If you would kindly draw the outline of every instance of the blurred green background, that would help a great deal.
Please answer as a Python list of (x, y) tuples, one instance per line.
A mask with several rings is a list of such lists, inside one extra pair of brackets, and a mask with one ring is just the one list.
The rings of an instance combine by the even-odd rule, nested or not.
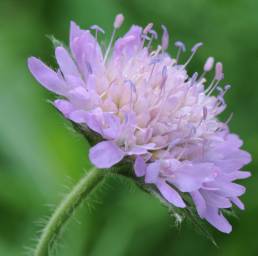
[[(144, 26), (150, 21), (154, 21), (159, 32), (161, 23), (167, 25), (171, 35), (171, 41), (182, 39), (189, 47), (200, 40), (206, 44), (198, 53), (191, 65), (191, 71), (201, 69), (206, 57), (212, 55), (223, 62), (225, 67), (226, 83), (232, 84), (232, 89), (226, 97), (228, 107), (224, 119), (232, 112), (236, 113), (231, 123), (232, 131), (239, 133), (245, 142), (244, 148), (253, 154), (253, 163), (246, 168), (253, 172), (253, 177), (243, 183), (247, 188), (247, 193), (242, 197), (247, 209), (243, 212), (237, 211), (239, 218), (232, 218), (233, 232), (228, 236), (211, 229), (218, 244), (218, 249), (205, 238), (197, 234), (191, 226), (183, 224), (180, 230), (173, 227), (174, 223), (157, 201), (126, 182), (109, 178), (101, 189), (91, 198), (90, 203), (83, 206), (69, 223), (59, 243), (57, 255), (68, 256), (145, 256), (149, 255), (168, 256), (194, 255), (227, 256), (258, 256), (258, 182), (257, 177), (258, 161), (256, 156), (258, 152), (258, 86), (257, 82), (258, 66), (258, 0), (252, 0), (130, 0), (36, 0), (0, 0), (0, 256), (25, 255), (34, 244), (41, 226), (53, 207), (90, 166), (87, 157), (87, 143), (78, 135), (71, 131), (70, 126), (46, 100), (54, 97), (39, 86), (29, 73), (26, 64), (27, 57), (31, 55), (37, 56), (54, 66), (54, 56), (52, 44), (46, 36), (53, 35), (62, 41), (68, 42), (69, 21), (74, 20), (84, 28), (94, 24), (101, 25), (109, 34), (115, 14), (122, 11), (126, 18), (122, 31), (127, 30), (132, 22)], [(173, 54), (175, 50), (171, 46), (169, 51)]]

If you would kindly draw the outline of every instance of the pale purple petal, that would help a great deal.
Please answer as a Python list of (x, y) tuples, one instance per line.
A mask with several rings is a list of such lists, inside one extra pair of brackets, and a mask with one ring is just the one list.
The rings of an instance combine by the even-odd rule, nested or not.
[(93, 147), (91, 148), (89, 153), (89, 157), (92, 163), (98, 168), (109, 168), (111, 167), (122, 160), (125, 155), (125, 154), (114, 142), (110, 141), (104, 141), (97, 144)]
[(237, 197), (232, 197), (234, 198), (230, 198), (230, 199), (239, 209), (244, 210), (245, 208), (245, 207), (242, 201)]
[(79, 26), (73, 21), (71, 21), (70, 24), (70, 46), (71, 48), (71, 44), (75, 38), (80, 36), (83, 32), (83, 30), (81, 30)]
[(86, 81), (88, 77), (92, 73), (96, 74), (103, 75), (103, 67), (104, 69), (103, 62), (103, 58), (101, 48), (100, 48), (98, 43), (88, 30), (84, 30), (80, 35), (80, 36), (74, 39), (71, 44), (71, 49), (73, 56), (77, 63), (80, 72), (83, 76)]
[(109, 139), (115, 139), (119, 137), (121, 132), (121, 123), (119, 117), (116, 116), (116, 115), (109, 113), (104, 113), (103, 118), (104, 116), (104, 127), (102, 127), (102, 134), (104, 138)]
[(220, 194), (224, 195), (225, 196), (231, 197), (235, 197), (243, 195), (245, 193), (246, 189), (244, 186), (234, 183), (225, 183), (221, 182), (217, 184), (217, 188), (218, 186), (220, 189)]
[(212, 207), (208, 207), (206, 211), (205, 218), (208, 222), (222, 232), (226, 233), (230, 233), (232, 231), (232, 227), (228, 221), (226, 219), (220, 212), (219, 214), (219, 209)]
[(222, 196), (216, 193), (216, 191), (206, 191), (202, 193), (202, 194), (207, 204), (213, 207), (220, 208), (230, 208), (232, 205), (230, 201), (227, 197)]
[(80, 77), (80, 75), (76, 66), (70, 55), (67, 50), (63, 47), (57, 47), (55, 51), (55, 53), (56, 59), (61, 70), (64, 75), (71, 75)]
[(68, 117), (71, 112), (74, 111), (74, 107), (73, 106), (70, 102), (66, 100), (59, 99), (54, 101), (54, 106), (61, 112), (62, 112), (65, 117)]
[(134, 166), (135, 173), (137, 177), (141, 177), (145, 175), (146, 173), (146, 164), (144, 160), (141, 156), (137, 156), (135, 161)]
[(83, 110), (74, 110), (76, 111), (71, 111), (73, 112), (69, 113), (68, 118), (74, 122), (80, 124), (86, 124), (86, 122), (87, 112)]
[(96, 79), (95, 75), (91, 74), (88, 76), (87, 85), (87, 89), (90, 91), (95, 91), (96, 89)]
[(71, 75), (67, 75), (66, 74), (65, 79), (67, 83), (72, 88), (82, 87), (86, 87), (84, 82), (81, 77)]
[(170, 182), (176, 186), (180, 191), (185, 192), (190, 192), (195, 191), (198, 189), (200, 189), (205, 182), (214, 180), (214, 174), (216, 170), (216, 166), (215, 168), (213, 164), (195, 164), (191, 165), (182, 165), (175, 173), (175, 175), (168, 181)]
[(161, 180), (156, 183), (157, 187), (162, 195), (167, 201), (176, 206), (182, 208), (186, 207), (186, 206), (180, 195), (170, 186), (164, 181), (161, 181)]
[(194, 191), (190, 193), (192, 194), (191, 195), (194, 203), (197, 209), (197, 211), (199, 215), (202, 218), (203, 217), (206, 210), (206, 204), (205, 200), (199, 191)]
[(95, 132), (98, 132), (96, 133), (102, 134), (102, 131), (101, 122), (98, 120), (97, 115), (91, 113), (87, 113), (85, 116), (85, 120), (88, 127)]
[(120, 57), (123, 55), (129, 57), (137, 51), (141, 45), (141, 40), (142, 28), (138, 26), (133, 25), (123, 38), (119, 38), (116, 42), (114, 46), (114, 57)]
[(34, 57), (30, 57), (28, 60), (28, 66), (30, 71), (39, 83), (45, 87), (47, 89), (57, 94), (64, 95), (65, 95), (66, 86), (63, 80), (62, 80), (58, 77), (57, 73), (48, 67), (40, 60)]
[(140, 146), (137, 145), (131, 148), (127, 152), (128, 155), (140, 155), (144, 154), (148, 152), (148, 150)]
[(160, 164), (157, 160), (156, 162), (152, 163), (147, 166), (145, 178), (145, 183), (156, 183), (159, 175), (160, 168)]

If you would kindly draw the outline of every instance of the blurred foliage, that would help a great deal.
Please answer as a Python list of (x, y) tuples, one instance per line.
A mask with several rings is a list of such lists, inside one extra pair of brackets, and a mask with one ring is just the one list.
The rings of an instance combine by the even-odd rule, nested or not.
[[(52, 46), (46, 35), (53, 35), (64, 42), (68, 40), (69, 21), (74, 20), (84, 27), (94, 24), (100, 25), (109, 33), (112, 28), (114, 15), (122, 11), (127, 19), (121, 31), (127, 30), (132, 22), (145, 26), (150, 21), (155, 22), (158, 31), (161, 24), (168, 25), (172, 41), (180, 39), (186, 42), (188, 47), (201, 40), (206, 44), (191, 64), (191, 71), (201, 68), (205, 58), (211, 54), (223, 62), (225, 67), (226, 81), (232, 84), (232, 90), (227, 94), (228, 109), (221, 118), (226, 119), (231, 112), (235, 113), (231, 125), (232, 131), (239, 133), (245, 142), (245, 149), (252, 153), (254, 161), (247, 169), (253, 170), (253, 177), (243, 183), (247, 188), (247, 193), (242, 197), (247, 209), (243, 212), (237, 211), (239, 219), (230, 218), (233, 225), (233, 234), (224, 235), (212, 230), (217, 241), (218, 249), (205, 238), (194, 233), (191, 226), (183, 224), (180, 229), (174, 228), (174, 224), (167, 212), (157, 201), (125, 181), (109, 178), (88, 203), (78, 211), (60, 239), (58, 255), (67, 256), (91, 255), (89, 256), (150, 255), (166, 256), (171, 255), (250, 256), (258, 255), (258, 229), (257, 178), (258, 128), (257, 102), (258, 94), (257, 76), (258, 62), (258, 0), (250, 0), (119, 0), (0, 0), (0, 169), (0, 256), (13, 256), (22, 255), (32, 247), (42, 224), (37, 224), (52, 211), (51, 205), (55, 205), (90, 165), (87, 158), (87, 143), (78, 135), (71, 131), (70, 126), (46, 100), (54, 97), (40, 87), (28, 72), (26, 60), (29, 55), (39, 56), (48, 63), (55, 65)], [(170, 53), (175, 53), (171, 42)]]

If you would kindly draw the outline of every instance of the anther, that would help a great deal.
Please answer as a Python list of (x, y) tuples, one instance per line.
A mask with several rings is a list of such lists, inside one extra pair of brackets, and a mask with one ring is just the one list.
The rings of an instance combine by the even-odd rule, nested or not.
[(144, 28), (143, 33), (145, 35), (147, 35), (151, 30), (153, 26), (153, 23), (150, 23)]
[(100, 26), (96, 25), (93, 25), (89, 28), (91, 29), (96, 31), (97, 32), (101, 32), (99, 33), (105, 34), (105, 32)]
[(153, 57), (150, 62), (150, 65), (156, 64), (160, 62), (161, 62), (162, 59), (159, 57)]
[(224, 90), (227, 91), (231, 89), (231, 85), (227, 84), (229, 85), (225, 85)]
[(209, 93), (206, 95), (210, 96), (214, 90), (218, 87), (220, 81), (223, 80), (224, 76), (223, 70), (223, 66), (221, 62), (217, 62), (219, 63), (216, 63), (215, 70), (215, 74), (214, 78), (211, 83), (209, 87), (204, 91)]
[(223, 71), (223, 66), (221, 62), (217, 62), (219, 63), (216, 63), (215, 72), (215, 79), (219, 81), (222, 80), (223, 80), (224, 76)]
[(165, 65), (162, 70), (162, 80), (160, 86), (161, 89), (163, 89), (165, 84), (168, 77), (167, 70), (167, 66)]
[(185, 52), (186, 50), (185, 44), (184, 43), (180, 41), (176, 41), (175, 43), (175, 47), (177, 47), (180, 51)]
[(149, 49), (152, 43), (153, 39), (157, 39), (158, 37), (157, 32), (155, 30), (151, 29), (149, 31), (150, 36), (151, 34), (150, 39), (148, 43), (147, 48)]
[(212, 57), (208, 57), (205, 63), (203, 68), (203, 72), (200, 77), (199, 80), (200, 81), (203, 79), (207, 72), (211, 71), (212, 67), (213, 69), (214, 62), (214, 58)]
[(185, 52), (186, 50), (185, 44), (184, 43), (180, 41), (176, 41), (175, 43), (175, 47), (179, 49), (178, 50), (176, 58), (176, 62), (178, 63), (181, 52)]
[(204, 72), (208, 72), (213, 68), (214, 62), (214, 58), (212, 57), (208, 57), (208, 58), (205, 63), (204, 66)]
[(113, 27), (116, 29), (120, 28), (122, 25), (124, 20), (124, 16), (122, 14), (118, 14), (115, 18), (115, 20), (113, 24)]
[(167, 79), (167, 66), (164, 66), (162, 70), (162, 75), (163, 79)]
[(204, 43), (200, 42), (196, 44), (192, 47), (191, 52), (194, 53), (201, 47), (204, 45), (202, 44)]
[(158, 38), (158, 35), (156, 31), (152, 29), (150, 31), (149, 29), (149, 33), (154, 37), (152, 38), (156, 39)]
[(105, 34), (105, 32), (102, 28), (97, 25), (93, 25), (89, 28), (92, 30), (95, 30), (95, 38), (97, 42), (98, 38), (98, 34), (99, 32), (103, 34)]
[(161, 43), (162, 47), (163, 51), (164, 51), (168, 48), (169, 42), (169, 36), (167, 28), (163, 25), (161, 25), (161, 26), (163, 30), (162, 41), (162, 45)]
[(203, 108), (203, 120), (206, 120), (208, 112), (207, 108), (205, 105)]

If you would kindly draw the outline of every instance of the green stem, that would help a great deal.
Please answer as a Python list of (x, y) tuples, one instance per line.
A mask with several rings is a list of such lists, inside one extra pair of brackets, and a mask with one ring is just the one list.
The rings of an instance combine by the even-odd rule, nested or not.
[(61, 229), (65, 223), (71, 216), (75, 210), (80, 204), (90, 193), (104, 178), (105, 171), (101, 170), (94, 169), (90, 171), (83, 177), (79, 181), (68, 195), (67, 195), (56, 209), (43, 230), (35, 250), (34, 252), (34, 256), (48, 256), (49, 252), (55, 241)]

